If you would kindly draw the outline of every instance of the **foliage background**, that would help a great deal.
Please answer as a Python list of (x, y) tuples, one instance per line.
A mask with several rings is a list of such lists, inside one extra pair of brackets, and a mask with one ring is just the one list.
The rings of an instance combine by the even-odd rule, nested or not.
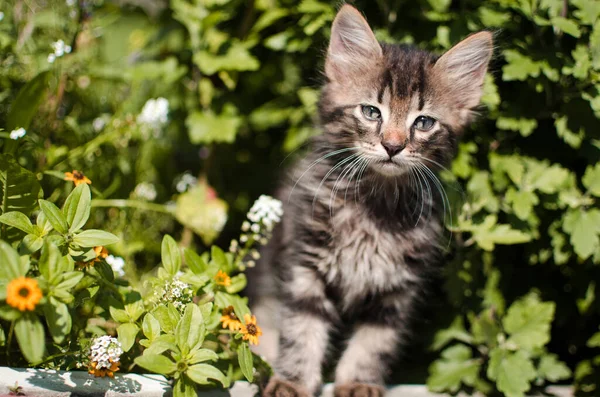
[[(81, 170), (93, 181), (92, 224), (123, 238), (110, 250), (126, 259), (126, 276), (134, 280), (158, 262), (162, 235), (169, 232), (184, 246), (202, 250), (214, 240), (225, 249), (236, 234), (251, 201), (261, 193), (271, 192), (286, 164), (302, 153), (302, 143), (315, 132), (314, 119), (323, 56), (337, 2), (310, 0), (179, 0), (163, 1), (125, 0), (12, 0), (2, 2), (0, 28), (0, 124), (7, 139), (9, 131), (23, 126), (28, 134), (18, 142), (2, 139), (3, 152), (16, 152), (20, 164), (38, 175), (46, 196), (52, 201), (67, 194), (66, 186), (51, 173)], [(520, 375), (527, 385), (539, 379), (576, 381), (581, 393), (597, 394), (600, 305), (596, 295), (600, 271), (600, 165), (600, 4), (593, 0), (470, 0), (364, 1), (353, 2), (366, 16), (380, 40), (414, 44), (440, 53), (473, 31), (489, 29), (497, 32), (497, 51), (486, 83), (482, 118), (464, 136), (451, 175), (444, 175), (454, 208), (448, 227), (449, 250), (445, 284), (438, 305), (423, 326), (431, 334), (440, 329), (432, 344), (436, 350), (450, 343), (444, 359), (431, 366), (430, 386), (437, 390), (456, 390), (461, 384), (486, 390), (478, 375), (500, 383), (488, 359), (493, 348), (527, 367)], [(169, 102), (169, 122), (159, 129), (142, 124), (137, 117), (148, 98), (165, 97)], [(422, 353), (431, 340), (422, 341), (405, 355), (417, 372), (398, 371), (397, 381), (422, 381), (432, 355)], [(554, 363), (555, 377), (539, 369), (548, 349), (575, 371), (572, 379), (564, 366)], [(58, 39), (72, 46), (72, 51), (49, 64), (48, 57)], [(176, 184), (187, 171), (198, 180), (183, 193)], [(527, 337), (508, 346), (516, 318)], [(481, 336), (482, 319), (489, 319), (491, 337)], [(153, 186), (155, 197), (142, 194), (140, 184)], [(508, 395), (519, 395), (522, 385), (511, 392), (497, 384)], [(436, 379), (438, 372), (454, 374), (448, 379)], [(535, 363), (537, 373), (528, 372), (527, 361)], [(511, 314), (506, 308), (523, 296)]]

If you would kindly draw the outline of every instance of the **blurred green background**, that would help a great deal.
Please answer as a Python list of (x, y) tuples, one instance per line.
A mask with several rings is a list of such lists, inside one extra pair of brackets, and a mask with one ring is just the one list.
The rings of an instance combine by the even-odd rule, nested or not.
[[(3, 152), (15, 154), (20, 165), (38, 174), (46, 197), (53, 201), (67, 194), (62, 173), (78, 169), (91, 179), (94, 197), (91, 225), (110, 231), (123, 239), (113, 250), (125, 259), (126, 276), (134, 280), (157, 263), (163, 234), (173, 234), (182, 244), (201, 251), (214, 242), (226, 249), (257, 195), (272, 193), (286, 165), (302, 154), (306, 140), (317, 133), (315, 117), (324, 54), (338, 1), (238, 0), (2, 0), (0, 7), (0, 122)], [(429, 368), (432, 389), (456, 391), (460, 385), (490, 392), (486, 377), (507, 395), (520, 395), (523, 383), (537, 385), (545, 380), (576, 383), (580, 394), (599, 395), (600, 302), (596, 297), (600, 266), (600, 3), (596, 0), (420, 0), (352, 1), (365, 15), (380, 40), (411, 44), (440, 53), (472, 32), (487, 29), (496, 32), (496, 53), (486, 80), (481, 119), (465, 133), (455, 162), (443, 177), (454, 208), (447, 222), (448, 254), (444, 285), (419, 329), (432, 337), (415, 339), (405, 357), (413, 371), (398, 370), (397, 381), (424, 382)], [(516, 371), (502, 387), (498, 370), (506, 362)], [(428, 366), (439, 353), (422, 353), (431, 344), (434, 351), (449, 345), (440, 361)], [(10, 132), (24, 127), (25, 136), (11, 140)], [(452, 375), (440, 380), (439, 373)]]

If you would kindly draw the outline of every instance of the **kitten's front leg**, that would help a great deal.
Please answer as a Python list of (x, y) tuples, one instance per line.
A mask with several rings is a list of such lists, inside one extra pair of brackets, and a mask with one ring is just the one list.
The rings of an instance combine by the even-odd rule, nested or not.
[(293, 279), (286, 281), (286, 289), (281, 303), (282, 307), (279, 320), (279, 325), (280, 336), (278, 358), (275, 364), (275, 375), (268, 384), (263, 395), (269, 397), (306, 397), (314, 395), (322, 384), (322, 367), (329, 341), (329, 332), (331, 328), (332, 304), (326, 299), (322, 282), (311, 269), (297, 267), (292, 270)]
[(339, 397), (382, 397), (386, 391), (383, 387), (384, 377), (388, 370), (389, 362), (393, 360), (396, 352), (399, 336), (396, 328), (386, 324), (359, 324), (350, 339), (336, 368), (334, 396)]

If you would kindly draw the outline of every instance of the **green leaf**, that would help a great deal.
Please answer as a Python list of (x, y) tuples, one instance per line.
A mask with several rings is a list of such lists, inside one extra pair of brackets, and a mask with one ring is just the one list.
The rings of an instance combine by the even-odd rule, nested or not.
[(169, 235), (165, 235), (162, 241), (161, 250), (162, 265), (169, 275), (173, 277), (177, 274), (181, 267), (181, 253), (179, 247), (173, 238)]
[(183, 316), (176, 327), (175, 334), (177, 338), (177, 343), (183, 354), (187, 354), (187, 352), (191, 351), (195, 348), (200, 346), (204, 340), (205, 332), (205, 328), (202, 314), (198, 306), (192, 303), (191, 303), (186, 306)]
[(440, 330), (436, 332), (433, 342), (431, 346), (431, 350), (435, 351), (439, 350), (445, 346), (451, 341), (456, 340), (461, 341), (467, 343), (471, 343), (472, 339), (471, 335), (467, 332), (464, 326), (464, 322), (462, 316), (457, 315), (450, 326), (446, 328)]
[(45, 346), (45, 341), (44, 328), (38, 317), (32, 314), (28, 314), (23, 316), (16, 320), (15, 325), (15, 334), (17, 338), (18, 344), (23, 355), (29, 362), (33, 364), (41, 362), (44, 354)]
[(188, 360), (188, 364), (191, 365), (206, 361), (214, 361), (218, 360), (219, 356), (213, 351), (208, 349), (198, 349), (191, 355), (190, 356)]
[(219, 370), (212, 365), (204, 364), (197, 364), (189, 367), (185, 373), (190, 379), (196, 383), (201, 385), (213, 383), (208, 379), (213, 379), (219, 381), (225, 388), (229, 387), (229, 381), (225, 375)]
[(230, 269), (229, 267), (229, 263), (225, 254), (218, 246), (212, 246), (211, 249), (211, 263), (213, 263), (218, 266), (219, 269), (224, 271), (225, 273), (229, 273)]
[(481, 248), (487, 251), (493, 251), (495, 244), (501, 244), (510, 245), (528, 242), (531, 240), (531, 236), (513, 228), (507, 224), (496, 224), (497, 219), (495, 215), (488, 215), (482, 224), (474, 225), (472, 231), (474, 239)]
[(539, 204), (539, 200), (536, 194), (530, 191), (517, 190), (511, 187), (508, 190), (505, 197), (507, 201), (512, 207), (515, 214), (519, 219), (526, 220), (531, 214), (535, 205)]
[(39, 201), (40, 207), (46, 218), (50, 223), (55, 230), (62, 234), (66, 234), (68, 231), (68, 225), (66, 219), (58, 207), (52, 203), (46, 200), (40, 199)]
[(199, 275), (203, 275), (207, 268), (206, 262), (195, 252), (188, 248), (184, 248), (184, 258), (186, 264), (194, 274)]
[(253, 357), (249, 347), (248, 343), (242, 343), (238, 349), (238, 361), (242, 372), (248, 382), (253, 382), (253, 371), (254, 373), (253, 364)]
[(144, 334), (151, 342), (159, 336), (161, 332), (160, 325), (159, 321), (150, 313), (147, 313), (144, 317), (142, 324), (142, 330)]
[(139, 331), (139, 327), (135, 324), (131, 323), (126, 323), (120, 325), (117, 329), (118, 339), (122, 346), (123, 351), (125, 352), (129, 351), (135, 342), (137, 335)]
[(480, 361), (472, 359), (471, 349), (463, 345), (455, 345), (445, 349), (442, 353), (442, 359), (437, 360), (430, 366), (429, 371), (430, 374), (427, 380), (427, 385), (429, 389), (435, 392), (450, 391), (448, 392), (455, 393), (460, 389), (461, 383), (471, 386), (475, 385), (480, 368)]
[(524, 137), (529, 136), (534, 131), (538, 124), (536, 119), (519, 118), (503, 117), (502, 116), (497, 118), (496, 125), (497, 128), (505, 130), (518, 131)]
[(492, 347), (496, 345), (498, 340), (498, 337), (501, 333), (500, 325), (496, 319), (494, 313), (495, 311), (491, 309), (487, 309), (478, 316), (471, 319), (471, 331), (474, 343), (481, 344)]
[(176, 364), (168, 358), (162, 355), (150, 354), (146, 354), (137, 357), (133, 360), (136, 364), (145, 369), (152, 372), (164, 375), (169, 375), (175, 372), (177, 368)]
[(564, 32), (576, 38), (578, 38), (582, 35), (576, 22), (559, 16), (557, 16), (550, 19), (553, 26), (559, 30)]
[(0, 280), (6, 280), (8, 281), (26, 275), (27, 269), (23, 265), (18, 254), (7, 242), (0, 240)]
[(600, 347), (600, 332), (597, 332), (588, 340), (586, 344), (589, 348)]
[(7, 130), (10, 131), (20, 127), (28, 129), (33, 117), (37, 112), (39, 106), (45, 98), (51, 73), (50, 71), (43, 71), (36, 76), (31, 80), (21, 89), (12, 103), (6, 121)]
[(554, 316), (555, 307), (555, 303), (551, 302), (541, 302), (536, 294), (530, 294), (513, 303), (509, 308), (506, 315), (503, 320), (503, 324), (505, 331), (511, 336), (506, 343), (513, 343), (520, 348), (529, 350), (542, 347), (550, 340), (550, 326)]
[(566, 365), (566, 364), (558, 360), (558, 356), (555, 354), (545, 354), (541, 359), (538, 368), (538, 376), (551, 382), (557, 382), (563, 380), (569, 379), (572, 375), (571, 371)]
[(578, 132), (571, 131), (568, 126), (568, 116), (563, 116), (555, 119), (555, 126), (557, 134), (561, 139), (574, 149), (578, 149), (581, 145), (585, 136), (584, 128), (580, 128)]
[(145, 308), (142, 300), (141, 299), (129, 304), (126, 304), (124, 308), (126, 312), (131, 320), (129, 321), (133, 322), (137, 321), (140, 316), (145, 312)]
[(84, 274), (79, 271), (75, 271), (71, 272), (63, 273), (59, 279), (59, 281), (55, 288), (55, 289), (60, 290), (68, 290), (72, 288), (83, 278)]
[(22, 242), (19, 247), (19, 253), (22, 255), (29, 255), (33, 253), (38, 251), (43, 245), (44, 241), (42, 238), (37, 236), (33, 234), (28, 234), (23, 238)]
[(237, 275), (233, 277), (231, 277), (231, 283), (229, 286), (225, 287), (226, 291), (231, 294), (235, 294), (239, 292), (245, 288), (247, 284), (247, 280), (245, 275), (243, 273)]
[[(591, 194), (597, 197), (600, 197), (600, 163), (596, 163), (598, 164), (588, 166), (582, 179), (582, 183), (588, 190)], [(0, 220), (1, 221), (2, 216)]]
[(77, 231), (83, 227), (87, 221), (90, 215), (91, 203), (91, 194), (88, 185), (84, 183), (76, 187), (67, 198), (63, 208), (63, 212), (69, 226), (69, 232)]
[(490, 353), (490, 360), (487, 372), (487, 376), (496, 382), (497, 388), (508, 397), (523, 397), (525, 392), (530, 389), (530, 383), (536, 376), (535, 368), (525, 352), (521, 351), (512, 352), (499, 348), (495, 348)]
[(72, 320), (67, 305), (51, 297), (50, 296), (49, 302), (43, 305), (44, 316), (48, 325), (48, 328), (55, 343), (59, 344), (63, 342), (66, 336), (71, 332)]
[(152, 313), (159, 322), (162, 330), (166, 333), (172, 333), (177, 325), (180, 318), (179, 312), (174, 307), (173, 310), (166, 306), (162, 305), (156, 308)]
[(182, 224), (193, 230), (196, 234), (200, 236), (205, 244), (209, 245), (217, 238), (224, 226), (227, 219), (227, 206), (226, 202), (216, 196), (214, 189), (207, 184), (200, 182), (194, 187), (178, 197), (175, 215), (178, 221)]
[(542, 63), (537, 61), (534, 61), (530, 58), (514, 50), (509, 49), (502, 52), (507, 62), (502, 69), (503, 73), (502, 77), (504, 81), (508, 81), (519, 80), (523, 81), (530, 77), (538, 77), (541, 71)]
[(32, 211), (37, 204), (37, 199), (42, 193), (40, 185), (35, 175), (31, 172), (20, 166), (10, 155), (0, 154), (0, 197), (2, 197), (1, 206), (1, 211), (3, 214), (11, 211), (16, 211), (21, 212), (27, 215)]
[(234, 142), (237, 133), (242, 123), (242, 119), (231, 111), (229, 114), (224, 113), (217, 115), (213, 113), (196, 111), (189, 114), (185, 121), (191, 143), (195, 144), (220, 143), (230, 143)]
[(92, 229), (80, 232), (73, 237), (73, 243), (81, 247), (87, 247), (104, 246), (116, 243), (120, 240), (117, 236), (105, 231)]
[(0, 216), (0, 222), (7, 225), (18, 229), (26, 233), (30, 234), (34, 234), (35, 230), (28, 217), (24, 214), (20, 212), (14, 211), (4, 213), (4, 214)]
[(207, 51), (199, 51), (194, 54), (192, 60), (205, 75), (212, 75), (219, 71), (253, 71), (258, 69), (260, 65), (259, 61), (253, 56), (249, 52), (242, 44), (236, 41), (230, 41), (229, 46), (226, 53), (217, 55), (212, 54)]
[(152, 341), (150, 345), (144, 352), (144, 354), (161, 354), (166, 351), (170, 350), (177, 353), (180, 353), (180, 349), (176, 346), (175, 336), (171, 334), (162, 334), (157, 337)]
[(196, 391), (195, 385), (190, 379), (185, 376), (180, 376), (176, 381), (173, 388), (173, 397), (196, 397), (199, 395)]
[(580, 208), (576, 209), (572, 209), (564, 214), (563, 230), (570, 235), (570, 241), (573, 246), (575, 252), (580, 258), (585, 259), (589, 258), (600, 244), (600, 210), (593, 208), (587, 211), (583, 209)]
[(111, 306), (109, 309), (112, 318), (116, 321), (120, 323), (128, 323), (130, 322), (130, 318), (126, 311), (121, 309), (116, 308)]

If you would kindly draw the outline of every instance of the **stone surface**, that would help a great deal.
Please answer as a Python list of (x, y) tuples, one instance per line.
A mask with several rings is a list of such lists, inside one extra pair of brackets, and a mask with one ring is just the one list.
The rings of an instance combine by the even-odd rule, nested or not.
[[(172, 395), (170, 384), (164, 377), (159, 375), (115, 374), (115, 378), (96, 378), (83, 371), (76, 371), (72, 372), (0, 367), (0, 397), (7, 396), (12, 388), (16, 385), (20, 386), (24, 396), (37, 397), (65, 397), (69, 396), (96, 397), (104, 396), (109, 397), (134, 396), (155, 397)], [(199, 397), (253, 397), (257, 391), (256, 386), (245, 382), (236, 382), (233, 388), (227, 391), (212, 390), (199, 392)], [(387, 397), (438, 397), (447, 395), (428, 392), (424, 385), (389, 386)], [(573, 393), (571, 387), (548, 387), (544, 396), (549, 397), (572, 397)], [(323, 390), (322, 397), (333, 397), (333, 384), (327, 384)], [(467, 397), (463, 394), (458, 395), (462, 397)]]

